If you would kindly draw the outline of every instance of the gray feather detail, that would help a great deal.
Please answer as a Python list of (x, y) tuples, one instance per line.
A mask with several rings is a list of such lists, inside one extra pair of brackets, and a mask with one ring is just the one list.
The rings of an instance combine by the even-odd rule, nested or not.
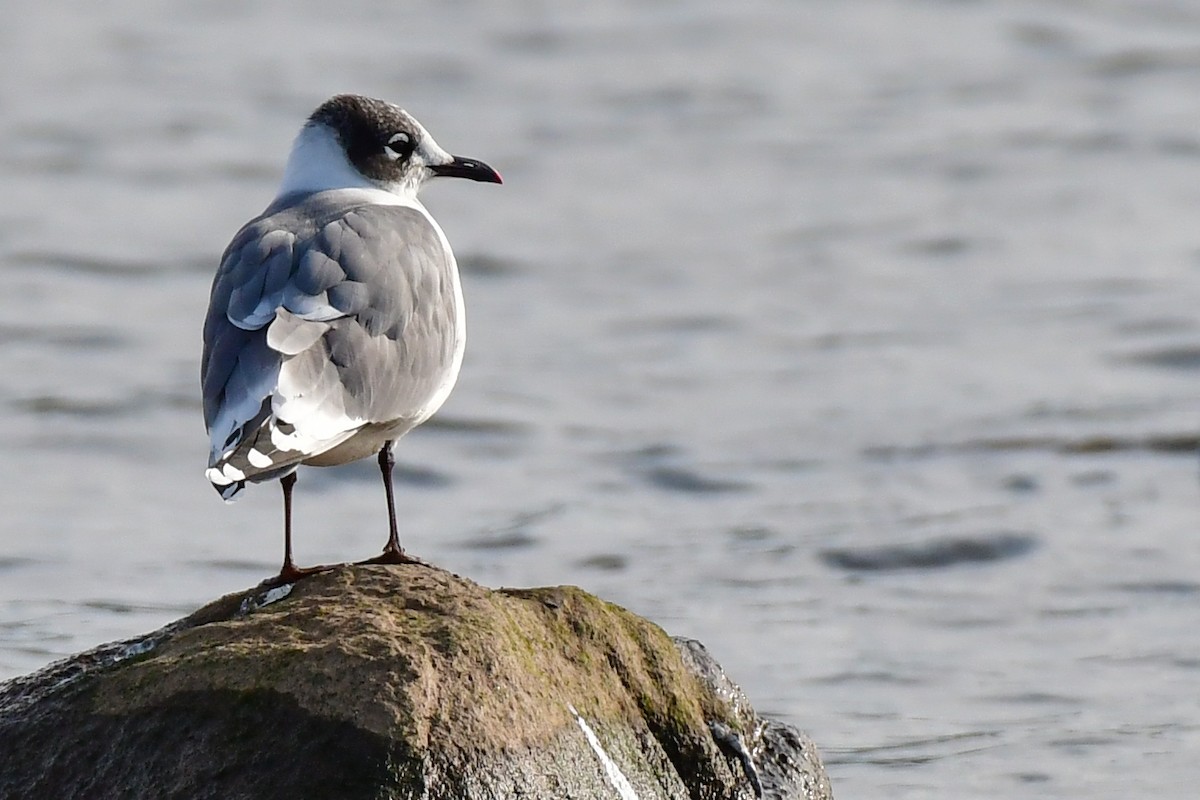
[(331, 327), (328, 323), (308, 321), (295, 315), (283, 308), (279, 308), (274, 320), (267, 329), (267, 344), (273, 350), (285, 356), (293, 356), (311, 347)]
[(458, 315), (454, 261), (432, 223), (418, 210), (402, 206), (365, 205), (353, 192), (332, 191), (277, 204), (241, 229), (226, 251), (214, 281), (205, 330), (201, 371), (206, 425), (213, 440), (210, 467), (233, 465), (253, 482), (279, 476), (302, 461), (345, 441), (357, 426), (415, 419), (447, 380), (454, 361)]
[(319, 296), (346, 279), (346, 275), (336, 258), (336, 253), (331, 254), (322, 248), (325, 231), (339, 224), (335, 222), (328, 225), (316, 242), (304, 251), (303, 255), (290, 283), (293, 296)]
[[(243, 238), (243, 234), (253, 233), (244, 228), (228, 249), (221, 270), (228, 269), (230, 293), (227, 303), (227, 317), (233, 324), (248, 330), (256, 329), (266, 324), (272, 319), (292, 272), (292, 255), (296, 236), (290, 231), (268, 229), (259, 236), (248, 235)], [(235, 246), (241, 242), (242, 246), (235, 250)]]
[(282, 294), (278, 307), (283, 308), (304, 319), (318, 321), (328, 321), (342, 316), (341, 312), (330, 304), (326, 292), (321, 292), (315, 295), (305, 293), (293, 284), (289, 284)]
[(327, 294), (330, 304), (344, 315), (351, 316), (367, 309), (370, 304), (370, 291), (366, 284), (347, 280), (327, 290)]

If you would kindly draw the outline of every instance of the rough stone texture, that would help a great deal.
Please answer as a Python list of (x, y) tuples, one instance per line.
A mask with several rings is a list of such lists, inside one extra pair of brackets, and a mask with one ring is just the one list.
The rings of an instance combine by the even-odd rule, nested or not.
[(267, 592), (256, 590), (226, 597), (144, 638), (98, 648), (0, 686), (0, 798), (323, 798), (369, 799), (578, 798), (830, 798), (832, 793), (814, 746), (801, 732), (761, 718), (698, 642), (671, 639), (657, 626), (573, 587), (493, 591), (429, 566), (345, 567)]

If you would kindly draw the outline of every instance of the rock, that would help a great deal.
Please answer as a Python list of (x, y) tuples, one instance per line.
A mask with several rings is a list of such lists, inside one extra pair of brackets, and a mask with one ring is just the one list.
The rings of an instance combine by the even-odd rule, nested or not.
[(814, 746), (801, 732), (757, 716), (744, 695), (697, 641), (673, 640), (654, 624), (572, 587), (493, 591), (432, 567), (342, 567), (281, 588), (227, 596), (148, 636), (95, 649), (0, 686), (0, 798), (305, 798), (461, 800), (475, 798), (830, 798), (830, 786)]

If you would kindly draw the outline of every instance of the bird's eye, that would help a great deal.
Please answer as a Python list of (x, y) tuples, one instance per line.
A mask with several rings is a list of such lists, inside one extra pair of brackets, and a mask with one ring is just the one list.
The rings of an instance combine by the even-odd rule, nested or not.
[(393, 135), (384, 147), (385, 154), (392, 160), (397, 160), (405, 158), (411, 154), (414, 146), (410, 134), (403, 132), (398, 132)]

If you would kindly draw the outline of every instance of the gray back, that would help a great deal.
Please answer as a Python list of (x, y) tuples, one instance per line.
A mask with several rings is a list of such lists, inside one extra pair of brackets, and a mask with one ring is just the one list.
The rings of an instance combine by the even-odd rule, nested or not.
[(285, 363), (288, 386), (309, 397), (300, 418), (284, 420), (291, 425), (319, 427), (339, 415), (372, 423), (389, 422), (415, 415), (439, 388), (452, 364), (459, 307), (455, 303), (456, 270), (453, 257), (430, 221), (416, 208), (366, 203), (356, 190), (334, 190), (305, 197), (283, 198), (241, 229), (226, 250), (212, 287), (201, 367), (205, 422), (214, 442), (210, 466), (239, 441), (248, 438), (268, 417)]

